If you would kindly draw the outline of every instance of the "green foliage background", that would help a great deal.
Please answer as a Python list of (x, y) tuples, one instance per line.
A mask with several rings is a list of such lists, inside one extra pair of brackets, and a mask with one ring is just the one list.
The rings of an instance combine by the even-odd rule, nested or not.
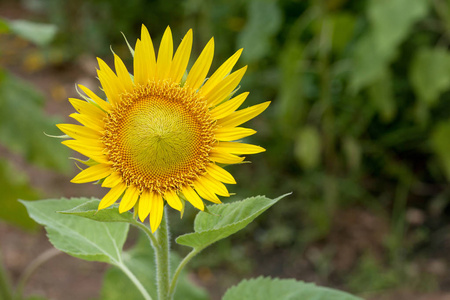
[[(130, 42), (136, 40), (142, 22), (146, 25), (157, 44), (166, 26), (170, 24), (176, 41), (190, 28), (194, 29), (194, 58), (212, 35), (216, 40), (215, 68), (240, 47), (245, 47), (239, 64), (249, 64), (249, 69), (242, 82), (241, 91), (251, 91), (247, 105), (273, 100), (271, 107), (250, 125), (259, 131), (250, 141), (266, 148), (268, 152), (250, 158), (252, 165), (230, 167), (239, 184), (233, 189), (241, 198), (255, 194), (278, 195), (292, 190), (293, 194), (260, 220), (262, 228), (254, 237), (267, 248), (290, 247), (296, 251), (327, 239), (336, 216), (350, 207), (357, 207), (388, 220), (388, 232), (381, 246), (386, 253), (381, 263), (376, 263), (369, 248), (355, 267), (348, 284), (357, 291), (364, 281), (366, 290), (380, 290), (406, 283), (404, 273), (407, 260), (416, 256), (419, 248), (431, 242), (435, 230), (442, 227), (448, 219), (450, 164), (450, 1), (446, 0), (279, 0), (185, 1), (103, 0), (87, 1), (29, 0), (23, 2), (27, 8), (58, 27), (58, 34), (52, 46), (62, 52), (66, 61), (72, 61), (84, 53), (91, 53), (104, 58), (111, 57), (109, 46), (124, 57), (127, 50), (119, 31), (124, 32)], [(413, 227), (405, 220), (408, 208), (420, 209), (430, 221)], [(369, 275), (378, 272), (385, 272), (383, 277)]]

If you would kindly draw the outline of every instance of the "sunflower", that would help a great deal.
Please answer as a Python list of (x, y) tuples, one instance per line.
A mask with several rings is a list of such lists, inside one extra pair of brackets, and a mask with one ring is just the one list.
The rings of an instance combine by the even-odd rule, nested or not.
[(120, 213), (133, 209), (142, 222), (149, 216), (150, 226), (153, 232), (160, 226), (165, 202), (173, 208), (182, 212), (186, 200), (199, 210), (204, 210), (203, 199), (216, 203), (221, 203), (217, 195), (226, 197), (230, 195), (224, 184), (236, 184), (235, 179), (223, 166), (242, 162), (245, 158), (238, 155), (261, 153), (266, 150), (258, 146), (239, 142), (242, 138), (255, 134), (255, 130), (238, 126), (253, 118), (265, 110), (271, 102), (266, 102), (238, 110), (248, 95), (247, 91), (232, 97), (247, 67), (231, 72), (243, 49), (238, 50), (206, 80), (214, 54), (214, 38), (209, 41), (185, 77), (186, 69), (189, 61), (193, 37), (192, 30), (188, 31), (174, 54), (171, 30), (169, 26), (165, 31), (156, 57), (151, 38), (146, 27), (142, 25), (141, 38), (137, 40), (134, 51), (134, 77), (130, 75), (121, 59), (114, 54), (115, 73), (103, 60), (98, 59), (99, 67), (97, 74), (107, 100), (102, 99), (85, 86), (78, 86), (85, 93), (84, 100), (70, 98), (70, 102), (77, 112), (69, 115), (82, 125), (58, 124), (58, 128), (73, 139), (62, 141), (63, 144), (89, 158), (86, 168), (71, 180), (74, 184), (102, 180), (102, 187), (111, 188), (99, 203), (98, 210), (109, 207), (121, 198), (119, 208)]

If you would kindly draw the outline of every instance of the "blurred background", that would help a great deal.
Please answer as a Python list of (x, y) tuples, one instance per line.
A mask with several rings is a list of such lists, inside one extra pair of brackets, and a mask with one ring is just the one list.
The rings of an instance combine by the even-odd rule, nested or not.
[[(102, 0), (0, 0), (0, 248), (2, 259), (14, 282), (34, 257), (51, 247), (42, 229), (32, 222), (17, 199), (34, 199), (81, 196), (103, 197), (105, 191), (91, 184), (77, 185), (68, 182), (78, 169), (67, 157), (75, 155), (60, 145), (60, 140), (46, 136), (61, 134), (53, 124), (66, 120), (73, 109), (66, 98), (78, 97), (74, 83), (81, 83), (99, 92), (95, 56), (112, 63), (111, 49), (122, 57), (131, 71), (132, 59), (121, 33), (134, 45), (142, 23), (146, 24), (157, 46), (167, 25), (171, 25), (176, 46), (189, 28), (194, 30), (193, 58), (197, 56), (211, 36), (215, 37), (216, 50), (212, 71), (242, 46), (244, 51), (237, 67), (250, 66), (241, 84), (241, 91), (251, 91), (247, 105), (273, 100), (268, 110), (248, 125), (259, 132), (249, 140), (266, 148), (268, 152), (250, 157), (251, 164), (229, 167), (239, 183), (229, 189), (236, 194), (234, 200), (261, 193), (273, 198), (287, 192), (294, 193), (271, 209), (245, 230), (205, 251), (192, 262), (192, 279), (211, 293), (213, 299), (219, 299), (226, 288), (244, 278), (256, 276), (291, 277), (349, 291), (368, 299), (409, 299), (434, 300), (450, 298), (450, 185), (450, 0), (248, 0), (188, 1)], [(105, 265), (80, 261), (62, 254), (41, 267), (25, 291), (54, 299), (98, 299)], [(196, 211), (190, 207), (183, 219), (172, 212), (173, 236), (191, 231)], [(181, 255), (189, 249), (174, 246)]]

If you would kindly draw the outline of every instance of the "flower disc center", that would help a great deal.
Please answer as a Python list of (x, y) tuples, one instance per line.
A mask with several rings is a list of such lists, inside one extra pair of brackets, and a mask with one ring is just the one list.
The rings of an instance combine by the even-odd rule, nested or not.
[(119, 139), (122, 143), (124, 158), (140, 173), (153, 173), (160, 176), (165, 176), (179, 172), (191, 164), (193, 160), (197, 157), (199, 134), (198, 125), (193, 117), (182, 107), (178, 103), (168, 102), (164, 102), (159, 99), (155, 99), (149, 98), (137, 103), (130, 108), (124, 119), (124, 127), (120, 135)]
[(138, 87), (133, 92), (122, 95), (121, 104), (112, 111), (107, 117), (103, 141), (107, 149), (109, 159), (112, 163), (112, 167), (120, 174), (127, 184), (132, 184), (139, 188), (164, 193), (168, 190), (180, 190), (183, 186), (191, 184), (196, 178), (204, 173), (209, 161), (209, 153), (215, 141), (213, 132), (214, 124), (204, 99), (200, 97), (189, 89), (165, 82), (151, 82), (144, 87)]

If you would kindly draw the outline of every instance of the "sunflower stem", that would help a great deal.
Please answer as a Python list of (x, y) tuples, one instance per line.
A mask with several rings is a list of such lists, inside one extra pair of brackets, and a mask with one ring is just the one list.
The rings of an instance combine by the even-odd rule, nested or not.
[(156, 251), (156, 248), (159, 247), (158, 242), (153, 233), (152, 233), (150, 228), (144, 224), (136, 220), (132, 223), (131, 224), (141, 229), (142, 229), (149, 239), (154, 250)]
[(183, 269), (190, 260), (197, 255), (200, 251), (196, 249), (193, 249), (180, 263), (175, 271), (174, 275), (171, 282), (169, 290), (169, 299), (172, 300), (175, 292), (178, 281), (178, 278), (181, 273)]
[(169, 256), (170, 252), (169, 233), (169, 229), (167, 213), (167, 209), (165, 209), (163, 217), (159, 228), (156, 232), (156, 236), (159, 247), (156, 247), (156, 249), (157, 280), (158, 298), (160, 300), (169, 300), (169, 280), (170, 276), (169, 269)]

